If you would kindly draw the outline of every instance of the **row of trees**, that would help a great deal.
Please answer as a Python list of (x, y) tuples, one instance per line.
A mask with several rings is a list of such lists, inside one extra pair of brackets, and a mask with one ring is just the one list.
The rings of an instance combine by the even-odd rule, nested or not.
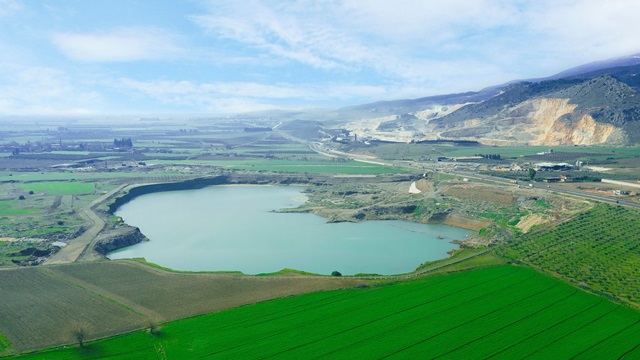
[(133, 146), (132, 139), (130, 138), (124, 139), (126, 138), (121, 138), (123, 139), (114, 139), (114, 146), (120, 148), (132, 148)]

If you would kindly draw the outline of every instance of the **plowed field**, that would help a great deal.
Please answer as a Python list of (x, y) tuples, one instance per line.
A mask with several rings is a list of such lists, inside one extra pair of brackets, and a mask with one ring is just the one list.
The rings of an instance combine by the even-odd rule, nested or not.
[(81, 325), (85, 327), (88, 340), (109, 336), (145, 327), (150, 322), (162, 322), (221, 310), (285, 296), (309, 292), (355, 286), (362, 281), (348, 278), (291, 276), (258, 277), (221, 274), (185, 274), (171, 273), (130, 261), (108, 261), (28, 268), (20, 268), (0, 270), (0, 334), (4, 334), (11, 345), (11, 351), (20, 351), (73, 343), (72, 328)]

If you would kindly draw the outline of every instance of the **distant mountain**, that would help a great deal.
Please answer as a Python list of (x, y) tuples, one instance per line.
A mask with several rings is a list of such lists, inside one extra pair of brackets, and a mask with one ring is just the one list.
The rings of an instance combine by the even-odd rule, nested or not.
[(351, 115), (358, 113), (369, 115), (383, 116), (395, 114), (408, 113), (423, 110), (432, 106), (451, 105), (478, 102), (488, 99), (499, 93), (500, 89), (487, 89), (476, 92), (470, 92), (439, 95), (414, 99), (406, 99), (386, 101), (382, 101), (360, 105), (345, 107), (338, 110), (339, 113), (350, 113)]
[(526, 82), (510, 85), (502, 93), (482, 102), (468, 105), (448, 115), (435, 119), (428, 124), (429, 132), (438, 134), (438, 137), (473, 139), (490, 143), (523, 143), (539, 145), (557, 145), (598, 144), (602, 143), (617, 144), (640, 143), (640, 137), (637, 128), (640, 123), (640, 94), (630, 86), (618, 80), (608, 73), (591, 79), (563, 79), (544, 81), (537, 83)]
[(575, 67), (561, 72), (544, 79), (538, 79), (541, 80), (551, 80), (572, 77), (578, 76), (579, 75), (592, 73), (607, 69), (626, 67), (640, 65), (640, 54), (631, 55), (602, 61), (593, 62)]
[(640, 144), (640, 53), (626, 57), (591, 63), (570, 69), (546, 78), (514, 82), (487, 88), (477, 92), (442, 95), (410, 100), (386, 101), (343, 108), (336, 111), (329, 118), (340, 118), (346, 128), (358, 134), (360, 138), (368, 136), (384, 140), (399, 141), (434, 139), (455, 139), (474, 140), (489, 144), (569, 145), (584, 144)]

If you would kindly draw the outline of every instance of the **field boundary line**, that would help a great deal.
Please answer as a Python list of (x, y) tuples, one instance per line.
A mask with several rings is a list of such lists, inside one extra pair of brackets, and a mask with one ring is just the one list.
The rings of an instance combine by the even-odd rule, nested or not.
[(625, 331), (626, 331), (631, 328), (634, 327), (640, 323), (640, 320), (637, 320), (637, 321), (610, 335), (596, 343), (590, 346), (577, 354), (570, 359), (573, 359), (577, 358), (581, 355), (587, 352), (593, 348), (612, 338)]
[(111, 302), (116, 304), (121, 307), (145, 318), (157, 321), (162, 321), (166, 320), (165, 317), (139, 304), (133, 302), (116, 294), (112, 293), (101, 287), (91, 284), (72, 276), (56, 270), (51, 267), (46, 268), (42, 268), (41, 271), (50, 276), (82, 289)]
[[(469, 298), (459, 303), (451, 305), (440, 310), (435, 313), (430, 313), (424, 314), (412, 320), (392, 328), (387, 328), (383, 331), (351, 343), (323, 354), (323, 357), (341, 350), (342, 349), (347, 346), (368, 341), (376, 337), (384, 336), (384, 334), (394, 330), (396, 330), (413, 323), (424, 321), (424, 319), (434, 316), (439, 312), (445, 312), (462, 307), (466, 304), (475, 302), (482, 297), (500, 292), (535, 276), (534, 274), (524, 279), (520, 280), (512, 284), (486, 292), (472, 298)], [(441, 301), (441, 300), (471, 288), (466, 289), (462, 289), (436, 299), (421, 304), (420, 307), (436, 301)], [(370, 321), (369, 324), (387, 317), (396, 315), (410, 309), (404, 309), (404, 310), (390, 314), (382, 318), (379, 318), (374, 321)], [(484, 282), (476, 285), (485, 284), (514, 273), (509, 273)], [(349, 331), (358, 328), (364, 325), (360, 325), (349, 328)], [(339, 334), (337, 333), (327, 337), (327, 338)], [(346, 331), (342, 331), (339, 333), (343, 333)], [(470, 288), (476, 287), (475, 285)], [(437, 336), (436, 334), (431, 337)]]
[[(269, 355), (264, 358), (273, 357), (286, 352), (344, 333), (368, 325), (413, 309), (418, 308), (454, 295), (472, 288), (495, 281), (501, 278), (509, 276), (519, 272), (520, 269), (516, 268), (513, 272), (509, 272), (473, 285), (440, 296), (411, 306), (384, 316), (371, 319), (365, 323), (359, 324), (326, 336), (279, 352), (279, 353)], [(396, 298), (405, 296), (408, 293), (419, 291), (434, 284), (430, 284), (415, 289), (378, 300), (372, 303), (368, 303), (364, 306), (374, 306), (380, 303), (391, 301)], [(277, 335), (289, 330), (282, 330), (277, 334), (271, 334), (259, 339), (255, 339), (249, 342), (207, 354), (206, 356), (218, 354), (252, 343), (255, 343)], [(479, 296), (475, 298), (466, 300), (457, 305), (452, 305), (446, 308), (447, 310), (458, 307), (462, 304), (475, 300), (480, 297), (506, 289), (507, 286)], [(330, 317), (322, 319), (324, 321), (330, 321), (330, 319), (344, 314), (335, 314)], [(431, 314), (425, 315), (418, 319), (411, 321), (411, 323), (435, 314)], [(527, 279), (517, 280), (516, 284), (526, 280)], [(444, 282), (444, 280), (437, 283), (436, 284)], [(533, 277), (532, 275), (526, 279)], [(283, 318), (279, 316), (277, 319)], [(290, 315), (285, 315), (285, 317)]]
[(495, 329), (488, 333), (479, 337), (469, 341), (461, 345), (456, 348), (435, 357), (434, 359), (440, 358), (449, 354), (454, 353), (459, 350), (469, 345), (482, 340), (483, 338), (487, 337), (504, 330), (522, 321), (538, 314), (570, 298), (578, 293), (578, 289), (574, 289), (572, 293), (564, 297), (554, 301), (535, 311), (529, 314), (515, 320), (499, 328)]
[(596, 307), (601, 305), (603, 301), (607, 301), (600, 297), (599, 300), (592, 305), (560, 321), (541, 330), (536, 333), (524, 338), (508, 347), (504, 348), (497, 352), (490, 355), (487, 359), (493, 358), (498, 355), (504, 352), (529, 340), (534, 337), (539, 335), (565, 322), (578, 316), (581, 316), (588, 311), (589, 311)]
[(615, 307), (601, 315), (598, 316), (590, 322), (584, 324), (561, 336), (557, 338), (553, 341), (549, 343), (545, 344), (545, 346), (536, 350), (525, 357), (524, 359), (529, 358), (535, 354), (556, 343), (576, 332), (579, 331), (597, 321), (609, 315), (613, 312), (619, 308)]
[(500, 311), (506, 308), (514, 305), (520, 303), (540, 294), (550, 290), (558, 286), (558, 283), (542, 290), (536, 292), (497, 308), (491, 311), (464, 322), (446, 330), (442, 331), (438, 333), (413, 344), (402, 348), (398, 350), (386, 355), (380, 358), (388, 358), (395, 355), (399, 354), (409, 349), (419, 345), (444, 334), (464, 326), (474, 321), (484, 318)]

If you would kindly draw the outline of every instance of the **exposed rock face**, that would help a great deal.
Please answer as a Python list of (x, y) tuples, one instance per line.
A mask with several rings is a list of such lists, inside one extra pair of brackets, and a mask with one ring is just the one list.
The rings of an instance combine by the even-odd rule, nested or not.
[(118, 249), (139, 243), (147, 239), (141, 232), (138, 227), (125, 226), (120, 228), (101, 234), (99, 239), (95, 246), (95, 251), (103, 255)]
[(590, 145), (599, 144), (622, 145), (626, 143), (626, 136), (623, 130), (616, 127), (610, 124), (600, 123), (596, 122), (590, 114), (585, 114), (581, 119), (575, 122), (570, 120), (567, 121), (562, 118), (558, 118), (553, 124), (550, 131), (542, 138), (539, 144), (544, 145)]
[(547, 98), (537, 98), (525, 101), (512, 107), (507, 107), (499, 113), (487, 119), (471, 119), (458, 123), (454, 128), (448, 128), (444, 131), (438, 128), (432, 129), (439, 132), (439, 136), (447, 138), (461, 138), (469, 140), (477, 140), (483, 143), (503, 145), (509, 144), (548, 145), (587, 145), (602, 144), (621, 145), (626, 143), (627, 139), (623, 130), (611, 124), (596, 122), (591, 115), (583, 111), (576, 111), (578, 105), (569, 103), (571, 99)]
[[(535, 83), (525, 82), (508, 85), (501, 93), (480, 102), (441, 106), (432, 105), (429, 109), (413, 113), (378, 119), (374, 121), (361, 120), (347, 124), (348, 129), (379, 139), (402, 142), (441, 139), (476, 141), (490, 145), (594, 145), (598, 144), (621, 145), (640, 143), (640, 92), (610, 75), (604, 74), (587, 80), (573, 79), (562, 79)], [(358, 125), (365, 121), (367, 126)]]

